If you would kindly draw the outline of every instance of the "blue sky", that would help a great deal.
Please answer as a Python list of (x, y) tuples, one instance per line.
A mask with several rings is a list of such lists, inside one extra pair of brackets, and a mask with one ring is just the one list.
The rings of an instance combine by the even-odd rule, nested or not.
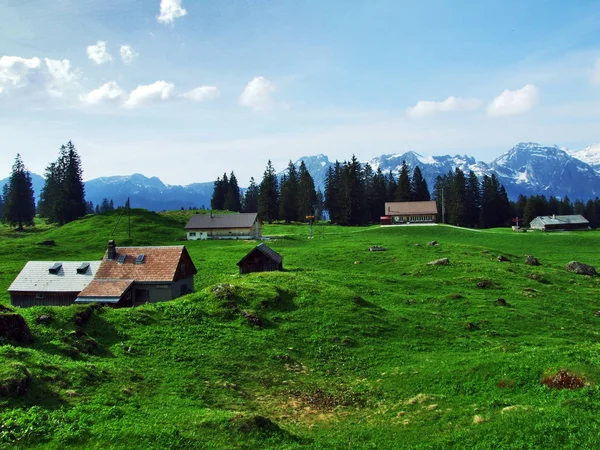
[(299, 156), (325, 153), (332, 159), (348, 159), (353, 153), (363, 160), (382, 154), (414, 150), (425, 155), (466, 153), (488, 162), (522, 140), (579, 149), (600, 141), (600, 1), (395, 1), (139, 0), (6, 0), (0, 4), (0, 174), (8, 174), (17, 151), (31, 170), (40, 174), (57, 155), (58, 146), (72, 138), (83, 160), (84, 178), (139, 172), (175, 185), (210, 180), (233, 169), (243, 185), (251, 176), (260, 177), (269, 158), (279, 170)]

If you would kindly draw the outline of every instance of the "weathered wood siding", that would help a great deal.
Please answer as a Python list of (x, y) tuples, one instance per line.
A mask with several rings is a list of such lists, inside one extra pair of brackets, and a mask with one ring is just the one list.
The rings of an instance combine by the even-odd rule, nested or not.
[[(74, 303), (79, 292), (58, 293), (54, 292), (10, 292), (11, 300), (11, 305), (21, 307), (46, 306), (68, 306)], [(41, 299), (37, 297), (41, 295)]]

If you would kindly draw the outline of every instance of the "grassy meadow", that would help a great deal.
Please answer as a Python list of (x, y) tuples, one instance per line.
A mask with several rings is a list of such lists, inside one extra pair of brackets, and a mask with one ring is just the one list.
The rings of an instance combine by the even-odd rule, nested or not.
[[(285, 271), (239, 276), (236, 264), (257, 242), (239, 241), (185, 241), (197, 268), (196, 292), (171, 302), (126, 309), (94, 308), (82, 334), (75, 334), (74, 315), (91, 307), (41, 307), (19, 310), (31, 329), (35, 343), (24, 347), (0, 338), (0, 386), (30, 375), (26, 394), (0, 396), (0, 448), (315, 448), (319, 449), (476, 448), (600, 448), (600, 318), (593, 313), (600, 309), (600, 278), (571, 274), (564, 269), (571, 259), (600, 267), (599, 232), (515, 233), (505, 230), (474, 231), (442, 226), (408, 227), (360, 227), (314, 226), (313, 238), (308, 240), (309, 225), (265, 225), (262, 233), (273, 238), (268, 244), (283, 256)], [(189, 212), (154, 213), (134, 209), (131, 238), (127, 235), (127, 220), (114, 213), (88, 217), (60, 228), (41, 224), (22, 233), (0, 227), (0, 304), (11, 305), (6, 290), (27, 260), (100, 260), (110, 237), (120, 245), (179, 245)], [(565, 369), (585, 382), (580, 389), (553, 389), (540, 382)], [(542, 265), (536, 267), (523, 264), (526, 253), (537, 257)], [(431, 267), (428, 262), (446, 256), (451, 264)], [(368, 252), (371, 245), (385, 246), (388, 251)], [(49, 323), (36, 323), (41, 314), (53, 317)], [(52, 239), (56, 246), (38, 245)], [(499, 254), (512, 261), (498, 262)]]

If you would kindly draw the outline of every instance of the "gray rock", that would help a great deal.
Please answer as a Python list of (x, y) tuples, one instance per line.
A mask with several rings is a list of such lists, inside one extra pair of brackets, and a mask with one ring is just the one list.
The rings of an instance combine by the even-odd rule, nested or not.
[(529, 265), (538, 266), (540, 265), (539, 261), (534, 256), (530, 255), (526, 255), (525, 264)]
[(442, 258), (432, 261), (428, 262), (427, 265), (448, 265), (449, 263), (449, 259), (447, 258)]
[(579, 274), (592, 276), (597, 274), (596, 269), (592, 266), (575, 261), (572, 261), (567, 264), (566, 269), (567, 271)]
[(436, 243), (438, 242), (434, 240), (434, 241), (429, 242), (427, 245), (432, 246), (436, 246), (440, 244)]
[(499, 255), (497, 258), (498, 261), (501, 262), (510, 262), (510, 259), (502, 255)]

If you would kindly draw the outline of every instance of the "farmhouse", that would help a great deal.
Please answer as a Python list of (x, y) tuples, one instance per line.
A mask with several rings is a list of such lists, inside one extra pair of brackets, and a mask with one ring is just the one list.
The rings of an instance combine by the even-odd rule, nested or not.
[(283, 270), (283, 265), (282, 263), (283, 257), (263, 243), (261, 243), (253, 249), (236, 264), (239, 266), (239, 274), (245, 274), (253, 272), (274, 271), (279, 271)]
[(589, 228), (589, 221), (581, 215), (554, 215), (550, 216), (538, 216), (530, 222), (530, 228), (535, 230), (546, 231), (555, 231), (578, 230), (585, 230)]
[(197, 271), (190, 256), (184, 246), (123, 247), (117, 247), (114, 241), (110, 240), (105, 254), (97, 271), (94, 281), (84, 290), (80, 293), (77, 299), (77, 303), (112, 303), (122, 305), (133, 305), (149, 302), (157, 302), (170, 300), (193, 291), (194, 286), (193, 278)]
[(49, 306), (66, 306), (74, 303), (79, 293), (87, 287), (93, 280), (100, 265), (100, 261), (84, 262), (55, 262), (29, 261), (21, 271), (8, 289), (12, 305), (22, 307), (28, 307), (44, 305)]
[(435, 201), (416, 201), (412, 202), (385, 202), (385, 216), (381, 216), (381, 225), (389, 225), (407, 223), (428, 223), (435, 222), (437, 217), (437, 206)]
[(185, 227), (188, 240), (225, 239), (259, 239), (262, 235), (262, 223), (258, 217), (257, 213), (248, 213), (226, 214), (215, 215), (211, 213), (209, 214), (197, 214), (192, 216)]

